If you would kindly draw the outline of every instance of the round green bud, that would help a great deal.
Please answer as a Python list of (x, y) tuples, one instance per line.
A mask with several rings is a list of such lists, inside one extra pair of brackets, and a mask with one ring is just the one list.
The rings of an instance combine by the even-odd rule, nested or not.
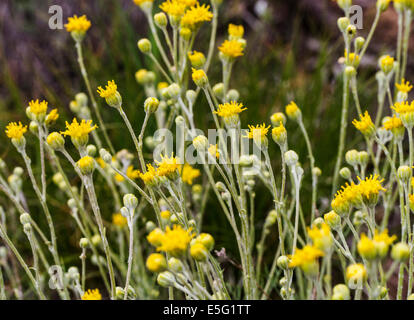
[(125, 196), (124, 194), (123, 200), (124, 206), (128, 208), (130, 211), (134, 211), (138, 205), (138, 200), (135, 195), (131, 194), (126, 194)]
[(349, 19), (345, 17), (342, 17), (337, 20), (337, 22), (338, 26), (341, 31), (341, 32), (345, 32), (350, 24), (350, 20)]
[(339, 173), (341, 176), (343, 178), (347, 180), (351, 178), (351, 172), (349, 168), (345, 167), (343, 167), (339, 172)]
[(144, 38), (138, 41), (137, 45), (140, 51), (145, 54), (149, 54), (151, 51), (152, 47), (151, 43), (148, 39)]
[(282, 269), (287, 270), (289, 268), (289, 264), (290, 262), (288, 257), (284, 255), (280, 256), (277, 260), (277, 266)]
[(409, 258), (410, 254), (410, 248), (407, 243), (402, 242), (398, 242), (400, 243), (396, 243), (392, 248), (391, 253), (391, 257), (395, 260), (401, 262), (405, 261)]
[(86, 149), (87, 154), (92, 157), (94, 157), (96, 155), (97, 149), (95, 145), (89, 144)]
[(296, 152), (292, 150), (286, 151), (284, 155), (286, 163), (288, 166), (292, 166), (296, 165), (299, 159), (299, 158)]
[(89, 244), (89, 240), (86, 238), (81, 238), (79, 242), (79, 246), (83, 249), (87, 248)]
[(174, 286), (174, 285), (176, 281), (174, 276), (171, 272), (167, 271), (163, 271), (165, 272), (160, 273), (157, 278), (157, 283), (161, 286), (166, 288)]
[(159, 105), (159, 101), (157, 98), (153, 97), (150, 97), (146, 99), (144, 103), (144, 108), (145, 112), (150, 113), (155, 113), (157, 110)]
[(161, 29), (165, 28), (166, 27), (168, 22), (167, 17), (163, 12), (161, 12), (154, 15), (154, 21), (157, 26)]
[(32, 223), (31, 222), (31, 218), (29, 214), (25, 212), (26, 213), (21, 214), (20, 217), (20, 221), (23, 225), (28, 224)]

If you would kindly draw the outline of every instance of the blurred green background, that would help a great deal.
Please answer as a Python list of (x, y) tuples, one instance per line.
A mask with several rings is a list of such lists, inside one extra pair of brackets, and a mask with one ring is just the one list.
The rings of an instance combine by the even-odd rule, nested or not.
[[(52, 5), (62, 5), (65, 23), (68, 16), (86, 14), (93, 23), (84, 42), (85, 61), (93, 89), (114, 78), (123, 97), (126, 111), (134, 127), (140, 128), (144, 114), (142, 105), (145, 98), (143, 88), (137, 84), (134, 75), (139, 68), (152, 69), (150, 61), (137, 51), (136, 43), (139, 39), (148, 36), (148, 27), (144, 15), (132, 0), (56, 0), (52, 1), (2, 0), (0, 4), (0, 155), (10, 166), (24, 165), (3, 130), (9, 121), (28, 122), (24, 110), (31, 99), (46, 99), (51, 106), (58, 108), (61, 116), (54, 128), (63, 129), (65, 120), (70, 120), (73, 116), (69, 109), (69, 103), (77, 92), (86, 91), (77, 64), (73, 40), (65, 30), (52, 30), (48, 28), (48, 8)], [(247, 46), (245, 56), (239, 59), (235, 65), (231, 87), (240, 90), (240, 100), (249, 108), (241, 115), (242, 125), (270, 122), (269, 117), (273, 112), (284, 111), (284, 106), (293, 99), (300, 106), (313, 146), (317, 165), (322, 169), (318, 205), (322, 212), (329, 207), (330, 186), (338, 141), (342, 87), (338, 59), (343, 53), (342, 39), (335, 22), (343, 13), (332, 0), (258, 0), (224, 0), (220, 13), (217, 46), (226, 35), (227, 23), (243, 24), (246, 31)], [(359, 77), (360, 98), (363, 109), (376, 110), (376, 59), (381, 53), (394, 54), (396, 27), (395, 12), (390, 8), (382, 19), (372, 45), (363, 61)], [(77, 245), (79, 234), (68, 214), (63, 194), (49, 181), (48, 189), (58, 230), (60, 251), (68, 251), (67, 260), (78, 261)], [(217, 248), (225, 247), (230, 257), (237, 260), (235, 242), (226, 222), (212, 194), (205, 217), (203, 230), (212, 233), (217, 241)], [(302, 205), (306, 211), (310, 202), (310, 175), (305, 143), (295, 123), (287, 122), (290, 147), (298, 153), (305, 170), (305, 179), (302, 191)], [(112, 141), (118, 150), (125, 148), (133, 150), (133, 144), (118, 114), (98, 99)], [(257, 235), (260, 231), (264, 217), (273, 205), (269, 194), (259, 184), (256, 197)], [(206, 129), (211, 125), (211, 119), (205, 116), (209, 109), (202, 96), (195, 107), (196, 126)], [(374, 1), (354, 1), (364, 8), (364, 28), (359, 34), (366, 36), (375, 11)], [(209, 73), (210, 83), (221, 82), (221, 65), (216, 55)], [(209, 28), (204, 26), (194, 49), (207, 52)], [(362, 139), (349, 125), (348, 148), (355, 148)], [(271, 144), (271, 156), (278, 174), (280, 157), (276, 145)], [(37, 202), (33, 196), (30, 203), (32, 211), (36, 211)], [(102, 196), (109, 190), (100, 190), (100, 202), (111, 198)], [(356, 116), (352, 101), (349, 121)], [(29, 195), (32, 187), (26, 183), (25, 189)], [(108, 210), (104, 214), (109, 221), (112, 212)], [(276, 235), (271, 235), (268, 242), (276, 241)], [(150, 130), (155, 129), (155, 123), (150, 123)], [(34, 166), (39, 165), (34, 155)], [(1, 194), (0, 201), (6, 201)]]

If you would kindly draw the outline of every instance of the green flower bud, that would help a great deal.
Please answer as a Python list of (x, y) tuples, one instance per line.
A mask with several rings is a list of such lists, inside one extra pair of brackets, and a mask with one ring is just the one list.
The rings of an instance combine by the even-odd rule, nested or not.
[(152, 47), (151, 43), (148, 39), (144, 38), (138, 41), (137, 45), (140, 51), (145, 54), (149, 54), (151, 51)]

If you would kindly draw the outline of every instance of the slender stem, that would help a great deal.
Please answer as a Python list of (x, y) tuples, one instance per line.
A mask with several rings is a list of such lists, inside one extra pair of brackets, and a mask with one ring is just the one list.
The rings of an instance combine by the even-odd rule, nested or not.
[(134, 246), (133, 241), (134, 237), (133, 232), (134, 227), (133, 225), (133, 221), (132, 217), (128, 217), (128, 223), (130, 236), (129, 237), (129, 246), (128, 265), (127, 274), (126, 279), (124, 293), (124, 300), (126, 300), (128, 295), (128, 289), (131, 275), (133, 258), (133, 254)]

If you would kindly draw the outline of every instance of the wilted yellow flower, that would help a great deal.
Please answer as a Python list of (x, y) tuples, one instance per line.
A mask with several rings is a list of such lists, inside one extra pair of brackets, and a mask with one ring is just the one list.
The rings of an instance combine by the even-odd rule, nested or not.
[(64, 25), (68, 33), (69, 32), (76, 32), (85, 33), (91, 26), (91, 22), (87, 19), (86, 15), (83, 15), (79, 17), (76, 15), (73, 16), (68, 18), (68, 23)]
[(352, 124), (364, 135), (368, 137), (370, 137), (375, 134), (375, 126), (372, 121), (370, 116), (366, 110), (363, 116), (361, 113), (359, 116), (360, 117), (360, 121), (359, 121), (355, 119), (352, 121)]
[(187, 163), (186, 162), (182, 168), (181, 177), (183, 182), (188, 184), (191, 185), (193, 184), (193, 180), (201, 175), (201, 174), (200, 170), (196, 169), (195, 169), (190, 165)]
[(117, 226), (121, 228), (125, 227), (127, 224), (127, 219), (120, 213), (116, 213), (112, 215), (112, 223), (116, 226)]
[(168, 253), (175, 257), (179, 257), (183, 255), (186, 251), (190, 242), (194, 235), (191, 235), (192, 229), (184, 230), (180, 225), (174, 225), (172, 229), (167, 225), (166, 230), (160, 240), (161, 244), (157, 249), (157, 251), (163, 251)]
[(99, 291), (99, 289), (88, 289), (83, 295), (81, 299), (84, 300), (102, 300), (102, 297)]
[(244, 51), (243, 45), (240, 41), (236, 40), (225, 40), (218, 49), (224, 56), (230, 59), (234, 59), (240, 56), (243, 56), (243, 49)]

